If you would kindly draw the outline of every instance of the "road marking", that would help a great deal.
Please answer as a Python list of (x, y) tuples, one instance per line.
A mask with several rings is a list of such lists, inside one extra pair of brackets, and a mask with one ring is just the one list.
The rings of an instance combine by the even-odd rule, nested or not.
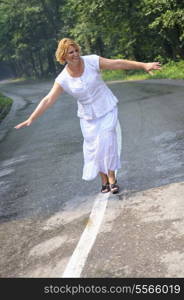
[(72, 256), (64, 272), (62, 277), (70, 278), (72, 277), (76, 278), (80, 277), (80, 276), (88, 255), (93, 245), (97, 235), (101, 222), (103, 218), (107, 203), (107, 202), (109, 195), (107, 194), (99, 194), (96, 198), (90, 215), (89, 220), (85, 229), (79, 241), (77, 246), (74, 251)]
[[(62, 276), (62, 278), (80, 278), (80, 276), (84, 266), (89, 253), (95, 241), (106, 209), (107, 203), (109, 197), (109, 193), (105, 194), (98, 194), (94, 202), (94, 204), (86, 227), (82, 234), (80, 239), (70, 259)], [(118, 146), (118, 150), (119, 156), (121, 153), (121, 128), (118, 120), (117, 129)]]

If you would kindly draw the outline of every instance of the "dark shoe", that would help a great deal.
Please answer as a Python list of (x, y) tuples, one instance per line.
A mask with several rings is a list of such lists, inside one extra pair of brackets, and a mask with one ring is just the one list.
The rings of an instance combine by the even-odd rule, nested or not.
[(119, 192), (119, 185), (117, 184), (117, 180), (112, 184), (110, 184), (110, 189), (113, 195), (114, 194), (115, 194)]
[(107, 184), (103, 184), (101, 190), (102, 193), (106, 193), (110, 191), (110, 188), (109, 183), (105, 183)]

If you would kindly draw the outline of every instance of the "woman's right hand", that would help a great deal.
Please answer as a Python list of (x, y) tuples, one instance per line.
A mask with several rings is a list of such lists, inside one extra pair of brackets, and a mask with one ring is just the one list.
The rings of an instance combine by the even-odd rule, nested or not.
[(33, 121), (29, 119), (27, 119), (27, 120), (21, 123), (20, 123), (14, 127), (14, 128), (18, 129), (23, 127), (30, 126), (31, 125)]
[(58, 98), (61, 93), (64, 92), (63, 88), (56, 82), (55, 82), (52, 88), (48, 94), (48, 95), (43, 98), (37, 106), (36, 108), (29, 118), (25, 121), (15, 126), (14, 128), (18, 129), (24, 127), (29, 126), (32, 124), (33, 120), (35, 120), (44, 113), (46, 109), (50, 107)]

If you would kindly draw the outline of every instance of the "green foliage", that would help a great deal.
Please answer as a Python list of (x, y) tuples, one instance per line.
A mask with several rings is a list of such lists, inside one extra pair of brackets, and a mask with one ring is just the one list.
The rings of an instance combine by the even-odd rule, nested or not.
[(0, 93), (0, 122), (2, 121), (9, 111), (11, 107), (13, 102), (12, 99), (11, 99), (7, 97), (6, 97)]
[(182, 60), (177, 62), (171, 61), (168, 62), (168, 63), (164, 65), (161, 71), (155, 72), (154, 77), (155, 78), (161, 78), (178, 79), (184, 79), (184, 60)]
[[(54, 56), (57, 45), (57, 41), (64, 37), (70, 37), (75, 39), (81, 46), (83, 54), (95, 53), (105, 57), (121, 57), (141, 61), (149, 61), (158, 60), (163, 63), (167, 63), (171, 60), (178, 61), (184, 59), (184, 1), (176, 0), (39, 0), (4, 0), (0, 2), (0, 60), (8, 62), (11, 66), (17, 76), (46, 77), (55, 75), (60, 66), (55, 60)], [(107, 71), (105, 76), (109, 76)]]
[(124, 70), (106, 70), (102, 71), (102, 76), (105, 81), (116, 80), (124, 80), (124, 79), (126, 76), (126, 71)]
[(59, 13), (59, 6), (63, 4), (63, 1), (55, 0), (43, 0), (39, 1), (33, 0), (5, 0), (0, 3), (0, 17), (3, 16), (1, 19), (0, 40), (0, 59), (9, 62), (18, 75), (35, 76), (43, 76), (48, 75), (50, 71), (53, 75), (56, 71), (56, 68), (54, 60), (54, 53), (57, 43), (57, 32), (62, 22)]
[(167, 59), (171, 59), (175, 60), (179, 59), (184, 58), (184, 51), (183, 53), (184, 47), (184, 2), (176, 0), (144, 0), (144, 10), (146, 16), (150, 18), (149, 29), (153, 31), (158, 33), (158, 36), (157, 40), (162, 47), (160, 54), (167, 57)]

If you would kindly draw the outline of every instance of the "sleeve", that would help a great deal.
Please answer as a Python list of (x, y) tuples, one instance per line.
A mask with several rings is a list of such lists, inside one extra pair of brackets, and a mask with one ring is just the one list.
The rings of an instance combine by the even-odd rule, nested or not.
[(91, 54), (93, 55), (87, 55), (86, 58), (88, 63), (98, 71), (100, 71), (99, 58), (99, 56), (95, 54)]
[(61, 73), (55, 78), (55, 82), (57, 82), (60, 86), (64, 87), (63, 86), (62, 74)]

